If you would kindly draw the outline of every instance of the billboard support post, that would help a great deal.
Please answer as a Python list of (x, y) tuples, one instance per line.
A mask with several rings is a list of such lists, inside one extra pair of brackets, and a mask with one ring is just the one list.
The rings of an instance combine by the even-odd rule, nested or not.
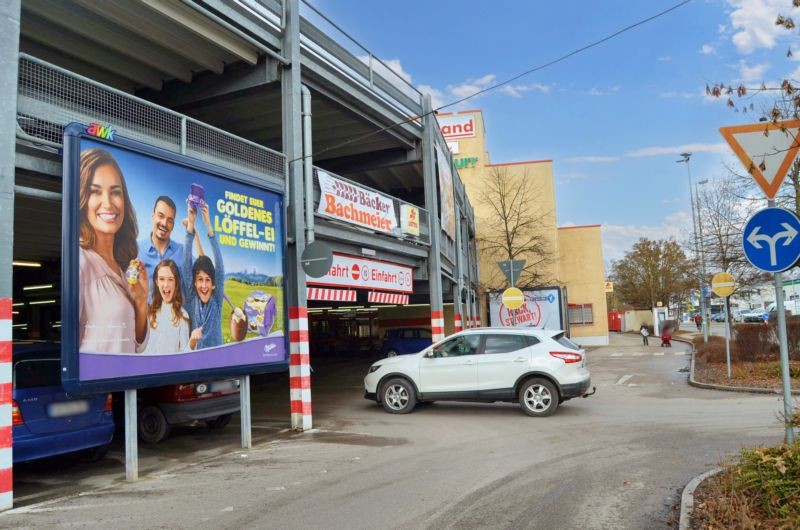
[(248, 449), (252, 448), (251, 411), (251, 403), (250, 380), (249, 375), (244, 375), (240, 380), (240, 392), (241, 442), (242, 448)]
[(0, 140), (0, 248), (5, 249), (0, 254), (0, 383), (9, 388), (0, 399), (0, 426), (9, 433), (0, 444), (1, 461), (0, 472), (4, 478), (0, 492), (0, 511), (13, 507), (12, 454), (12, 440), (10, 435), (12, 423), (11, 413), (12, 351), (12, 276), (14, 213), (14, 201), (17, 94), (18, 72), (18, 49), (20, 33), (21, 0), (10, 0), (0, 4), (0, 82), (0, 121), (3, 125)]
[(282, 48), (289, 62), (281, 71), (281, 89), (283, 150), (288, 162), (286, 178), (287, 225), (289, 241), (287, 252), (287, 267), (285, 279), (289, 315), (290, 381), (291, 425), (293, 430), (304, 431), (312, 429), (308, 320), (305, 275), (301, 266), (301, 258), (305, 245), (303, 230), (304, 222), (304, 197), (302, 124), (300, 32), (300, 0), (286, 0), (285, 5), (285, 22)]
[(126, 465), (126, 481), (134, 481), (138, 480), (138, 451), (137, 438), (138, 434), (137, 421), (137, 393), (136, 389), (124, 390), (125, 406), (125, 443)]

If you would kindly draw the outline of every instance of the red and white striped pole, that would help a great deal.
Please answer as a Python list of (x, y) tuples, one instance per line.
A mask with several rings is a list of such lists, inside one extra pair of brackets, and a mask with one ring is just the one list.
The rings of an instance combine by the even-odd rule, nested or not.
[(431, 311), (431, 326), (432, 340), (434, 343), (444, 339), (445, 338), (444, 327), (444, 322), (443, 311)]
[(12, 446), (12, 346), (12, 298), (0, 298), (0, 509), (6, 509), (13, 506), (13, 469)]
[(478, 315), (476, 316), (475, 327), (481, 327), (481, 319), (480, 315)]
[(460, 314), (456, 313), (454, 316), (454, 330), (456, 333), (461, 331), (463, 330), (462, 321), (462, 317)]
[(312, 425), (311, 385), (309, 354), (308, 316), (306, 307), (292, 307), (289, 311), (290, 364), (289, 368), (290, 382), (290, 399), (291, 421), (293, 429), (310, 430)]

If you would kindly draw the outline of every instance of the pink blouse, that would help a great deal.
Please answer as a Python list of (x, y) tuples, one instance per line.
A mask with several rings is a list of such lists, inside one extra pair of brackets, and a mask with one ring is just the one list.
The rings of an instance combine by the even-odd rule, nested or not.
[(144, 347), (136, 343), (134, 300), (119, 267), (111, 268), (95, 251), (80, 248), (79, 261), (79, 350), (84, 353), (90, 352), (109, 353), (136, 353)]

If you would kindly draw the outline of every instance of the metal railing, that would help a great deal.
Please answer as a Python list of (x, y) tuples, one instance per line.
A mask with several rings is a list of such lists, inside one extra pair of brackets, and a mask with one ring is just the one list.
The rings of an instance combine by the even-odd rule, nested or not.
[(87, 124), (94, 122), (113, 125), (120, 135), (171, 151), (188, 155), (207, 162), (231, 168), (256, 177), (283, 184), (285, 170), (285, 158), (283, 154), (199, 121), (71, 72), (26, 54), (20, 54), (17, 110), (18, 136), (34, 142), (38, 140), (50, 145), (61, 145), (64, 127), (73, 122)]

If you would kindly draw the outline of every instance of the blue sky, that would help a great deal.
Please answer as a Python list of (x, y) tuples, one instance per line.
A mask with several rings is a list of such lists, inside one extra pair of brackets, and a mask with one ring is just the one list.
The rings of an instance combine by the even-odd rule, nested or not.
[[(487, 145), (492, 162), (553, 159), (559, 225), (603, 224), (604, 260), (619, 259), (638, 237), (687, 239), (692, 225), (686, 164), (676, 164), (679, 152), (692, 151), (691, 170), (694, 180), (725, 176), (727, 167), (741, 168), (718, 132), (718, 127), (759, 121), (760, 112), (742, 114), (726, 107), (726, 100), (706, 97), (705, 87), (716, 82), (752, 87), (775, 86), (783, 78), (800, 79), (797, 29), (790, 33), (773, 25), (777, 14), (793, 15), (800, 25), (798, 10), (790, 10), (791, 0), (694, 0), (672, 12), (587, 51), (448, 110), (482, 109), (487, 129)], [(675, 5), (679, 0), (576, 2), (453, 0), (407, 0), (401, 2), (354, 0), (313, 0), (313, 4), (419, 89), (432, 95), (435, 105), (447, 103), (559, 57)], [(785, 57), (790, 45), (796, 57)]]

